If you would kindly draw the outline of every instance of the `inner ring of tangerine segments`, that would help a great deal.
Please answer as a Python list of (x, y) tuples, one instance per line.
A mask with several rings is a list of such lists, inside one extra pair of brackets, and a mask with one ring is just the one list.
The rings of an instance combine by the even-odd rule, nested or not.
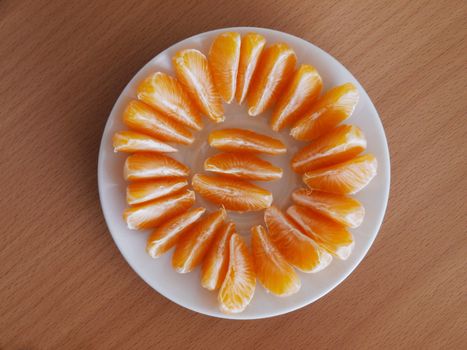
[[(248, 116), (246, 102), (239, 106), (235, 101), (228, 105), (224, 103), (225, 113), (225, 121), (221, 123), (216, 123), (204, 117), (204, 128), (195, 134), (195, 140), (193, 144), (186, 146), (176, 146), (180, 150), (172, 156), (191, 168), (190, 178), (197, 173), (215, 176), (215, 174), (204, 170), (204, 161), (209, 157), (222, 152), (208, 145), (208, 136), (212, 131), (229, 128), (238, 128), (245, 129), (273, 137), (282, 141), (287, 147), (287, 154), (277, 155), (255, 154), (259, 157), (283, 169), (283, 175), (281, 179), (273, 181), (250, 181), (253, 183), (271, 192), (273, 196), (273, 204), (280, 208), (284, 209), (291, 204), (291, 193), (302, 185), (301, 177), (293, 172), (290, 165), (292, 157), (303, 144), (295, 140), (288, 134), (288, 129), (277, 133), (271, 129), (268, 123), (271, 112), (267, 112), (255, 117)], [(234, 222), (238, 233), (249, 237), (251, 227), (259, 224), (264, 225), (263, 211), (241, 213), (233, 211), (228, 211), (229, 218)], [(205, 199), (196, 192), (196, 205), (204, 207), (210, 211), (217, 210), (220, 206)]]

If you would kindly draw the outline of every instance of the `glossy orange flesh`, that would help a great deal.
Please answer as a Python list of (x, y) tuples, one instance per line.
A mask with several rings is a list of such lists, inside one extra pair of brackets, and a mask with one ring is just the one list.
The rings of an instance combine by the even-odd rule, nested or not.
[(166, 252), (175, 245), (181, 236), (194, 225), (205, 212), (205, 208), (193, 208), (167, 221), (160, 226), (152, 233), (148, 239), (146, 249), (149, 255), (153, 258), (157, 258)]
[(175, 177), (184, 177), (188, 176), (190, 170), (187, 166), (168, 156), (161, 154), (137, 153), (127, 157), (124, 167), (124, 178), (131, 181), (154, 178)]
[(184, 144), (191, 144), (194, 140), (193, 135), (176, 121), (166, 116), (140, 101), (131, 100), (124, 112), (124, 123), (130, 128), (142, 133), (145, 133), (163, 141)]
[(217, 174), (246, 180), (269, 181), (280, 179), (282, 176), (282, 169), (252, 154), (238, 153), (220, 153), (205, 160), (204, 165), (204, 169)]
[(123, 131), (117, 132), (113, 135), (113, 142), (114, 152), (127, 152), (131, 153), (138, 152), (149, 152), (164, 153), (177, 152), (177, 149), (167, 144), (148, 135), (137, 132), (131, 131)]
[(126, 222), (129, 229), (142, 229), (156, 227), (158, 226), (170, 218), (185, 211), (193, 205), (195, 200), (195, 193), (189, 189), (172, 195), (162, 197), (142, 204), (136, 205), (126, 209), (123, 214), (123, 217)]
[(262, 226), (258, 225), (251, 228), (251, 237), (252, 255), (255, 268), (255, 273), (257, 278), (267, 291), (277, 296), (288, 296), (300, 291), (301, 282), (291, 265), (287, 262), (276, 247), (272, 243), (266, 231)]
[(272, 206), (264, 211), (264, 220), (269, 232), (269, 236), (271, 241), (289, 263), (301, 271), (308, 273), (312, 273), (320, 271), (327, 267), (332, 262), (332, 256), (322, 248), (312, 239), (303, 233), (290, 217), (281, 211), (276, 206)]
[(291, 162), (292, 167), (295, 172), (300, 173), (332, 165), (343, 162), (355, 157), (366, 149), (366, 140), (362, 132), (358, 127), (351, 125), (341, 125), (313, 141), (307, 146), (296, 153)]
[(248, 130), (244, 129), (231, 128), (229, 129), (215, 130), (210, 133), (208, 140), (210, 146), (228, 152), (238, 152), (261, 153), (276, 155), (277, 154), (284, 154), (287, 150), (285, 145), (280, 140)]
[(297, 189), (292, 194), (292, 199), (295, 204), (303, 206), (316, 211), (329, 218), (346, 226), (353, 228), (360, 226), (363, 221), (365, 213), (365, 210), (362, 204), (357, 200), (347, 196), (323, 192), (304, 189)]
[(290, 132), (291, 136), (298, 140), (307, 141), (313, 140), (328, 132), (350, 116), (354, 110), (357, 104), (359, 96), (357, 88), (351, 83), (347, 83), (333, 88), (328, 91), (314, 104), (309, 112), (308, 112), (294, 124)]
[(271, 205), (273, 198), (270, 192), (258, 186), (243, 180), (214, 176), (209, 176), (198, 174), (194, 174), (192, 181), (192, 185), (195, 191), (204, 198), (216, 204), (224, 206), (228, 210), (242, 212), (257, 211), (265, 209)]
[(229, 246), (229, 263), (226, 275), (218, 294), (219, 307), (222, 312), (229, 314), (242, 312), (248, 305), (252, 299), (254, 294), (256, 283), (256, 279), (253, 262), (251, 256), (245, 243), (241, 237), (237, 234), (233, 234), (230, 239)]
[(229, 257), (229, 244), (230, 238), (235, 231), (235, 224), (231, 222), (226, 222), (218, 232), (203, 262), (201, 276), (201, 285), (208, 290), (214, 290), (220, 288), (227, 272)]
[(270, 122), (271, 127), (274, 131), (278, 131), (285, 127), (286, 127), (293, 123), (299, 118), (310, 108), (319, 95), (323, 85), (321, 77), (315, 68), (310, 65), (303, 64), (294, 74), (292, 79), (283, 92), (274, 108), (274, 110)]
[(130, 205), (138, 204), (162, 197), (180, 191), (188, 186), (187, 180), (183, 178), (162, 178), (160, 179), (149, 180), (131, 183), (128, 185), (126, 194), (127, 202)]
[(368, 185), (371, 180), (376, 176), (377, 170), (377, 162), (375, 157), (371, 154), (365, 154), (349, 160), (345, 162), (323, 168), (318, 169), (307, 172), (303, 175), (303, 180), (310, 189), (339, 194), (353, 194), (358, 192)]
[(209, 214), (200, 220), (189, 230), (185, 234), (181, 236), (176, 246), (172, 259), (172, 264), (176, 271), (180, 273), (186, 273), (190, 272), (203, 261), (218, 231), (226, 218), (226, 211), (222, 208), (214, 212)]

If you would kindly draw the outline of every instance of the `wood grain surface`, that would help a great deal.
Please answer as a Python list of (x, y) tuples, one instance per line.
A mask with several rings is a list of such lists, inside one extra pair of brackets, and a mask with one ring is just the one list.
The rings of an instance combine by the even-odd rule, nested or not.
[[(185, 349), (302, 349), (467, 349), (467, 297), (466, 293), (467, 219), (467, 118), (467, 3), (463, 1), (283, 1), (164, 1), (142, 0), (46, 1), (0, 0), (0, 226), (2, 243), (0, 247), (0, 349)], [(118, 95), (137, 70), (160, 51), (186, 37), (212, 29), (240, 25), (267, 27), (291, 33), (318, 45), (342, 62), (365, 87), (381, 115), (390, 147), (392, 171), (391, 193), (387, 214), (379, 235), (365, 260), (344, 283), (314, 304), (292, 313), (271, 319), (252, 321), (231, 321), (206, 317), (177, 306), (151, 289), (132, 271), (115, 246), (105, 224), (98, 200), (96, 172), (99, 141), (107, 118)]]

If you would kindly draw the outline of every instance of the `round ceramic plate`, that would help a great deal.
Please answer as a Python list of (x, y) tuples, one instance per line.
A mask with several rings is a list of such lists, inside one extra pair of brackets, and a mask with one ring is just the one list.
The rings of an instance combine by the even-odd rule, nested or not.
[[(334, 58), (313, 44), (291, 35), (268, 29), (244, 27), (222, 29), (200, 34), (184, 40), (161, 52), (142, 68), (127, 85), (116, 102), (107, 121), (100, 148), (98, 167), (98, 182), (101, 204), (108, 227), (118, 248), (131, 267), (154, 289), (177, 304), (200, 313), (218, 317), (240, 319), (254, 319), (276, 316), (304, 307), (328, 293), (345, 279), (356, 267), (364, 257), (374, 240), (381, 225), (387, 204), (390, 180), (390, 166), (388, 149), (383, 127), (376, 110), (364, 89), (348, 70)], [(232, 315), (225, 315), (218, 310), (217, 293), (205, 290), (200, 285), (200, 268), (189, 274), (178, 274), (171, 266), (172, 250), (158, 259), (152, 259), (145, 251), (146, 240), (150, 231), (130, 231), (121, 216), (126, 206), (125, 196), (126, 184), (123, 178), (123, 167), (126, 155), (113, 153), (111, 138), (114, 132), (126, 129), (122, 121), (122, 114), (127, 103), (136, 97), (136, 87), (148, 75), (159, 70), (173, 75), (171, 59), (178, 50), (192, 48), (198, 49), (206, 54), (214, 37), (225, 31), (236, 31), (242, 34), (253, 31), (263, 35), (267, 39), (267, 43), (284, 42), (294, 49), (298, 58), (298, 64), (307, 63), (317, 68), (324, 82), (324, 90), (351, 81), (359, 90), (360, 98), (353, 115), (345, 122), (359, 126), (366, 136), (368, 145), (367, 152), (373, 153), (378, 161), (378, 174), (367, 187), (355, 196), (366, 208), (365, 220), (359, 228), (352, 230), (355, 242), (354, 250), (347, 260), (334, 259), (330, 266), (318, 273), (308, 274), (298, 272), (302, 281), (302, 286), (299, 292), (289, 297), (279, 298), (267, 293), (259, 283), (252, 301), (243, 313)], [(195, 134), (196, 141), (188, 147), (176, 146), (180, 151), (170, 155), (192, 168), (192, 174), (203, 171), (202, 167), (205, 159), (215, 153), (208, 145), (207, 136), (212, 130), (230, 127), (246, 128), (279, 138), (288, 146), (287, 155), (264, 157), (284, 169), (284, 177), (279, 181), (258, 183), (273, 193), (275, 206), (285, 209), (290, 203), (290, 194), (294, 189), (303, 185), (299, 177), (290, 170), (290, 158), (303, 144), (292, 139), (286, 130), (280, 133), (273, 132), (268, 125), (269, 112), (256, 117), (248, 117), (246, 104), (239, 106), (234, 102), (230, 105), (225, 105), (225, 123), (215, 124), (204, 117), (205, 129)], [(230, 218), (235, 222), (238, 232), (249, 241), (249, 229), (254, 224), (263, 224), (262, 213), (229, 213)], [(211, 210), (216, 207), (197, 196), (197, 204)]]

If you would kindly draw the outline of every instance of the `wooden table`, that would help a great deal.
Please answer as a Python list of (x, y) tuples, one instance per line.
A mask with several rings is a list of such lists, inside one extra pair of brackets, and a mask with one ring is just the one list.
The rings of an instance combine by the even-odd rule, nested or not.
[[(0, 349), (101, 349), (188, 348), (199, 349), (308, 348), (363, 349), (368, 348), (467, 349), (466, 266), (467, 168), (466, 155), (467, 7), (465, 1), (348, 1), (344, 2), (272, 1), (102, 1), (34, 1), (6, 0), (0, 1), (0, 191), (1, 195), (0, 302)], [(103, 219), (98, 200), (96, 170), (99, 141), (109, 112), (122, 89), (140, 67), (161, 50), (186, 37), (215, 28), (237, 25), (261, 26), (285, 31), (313, 42), (340, 60), (363, 84), (379, 111), (388, 136), (392, 166), (392, 183), (388, 211), (380, 233), (368, 256), (351, 276), (334, 291), (308, 307), (280, 317), (255, 321), (232, 321), (211, 318), (183, 309), (155, 292), (134, 273), (116, 249)]]

